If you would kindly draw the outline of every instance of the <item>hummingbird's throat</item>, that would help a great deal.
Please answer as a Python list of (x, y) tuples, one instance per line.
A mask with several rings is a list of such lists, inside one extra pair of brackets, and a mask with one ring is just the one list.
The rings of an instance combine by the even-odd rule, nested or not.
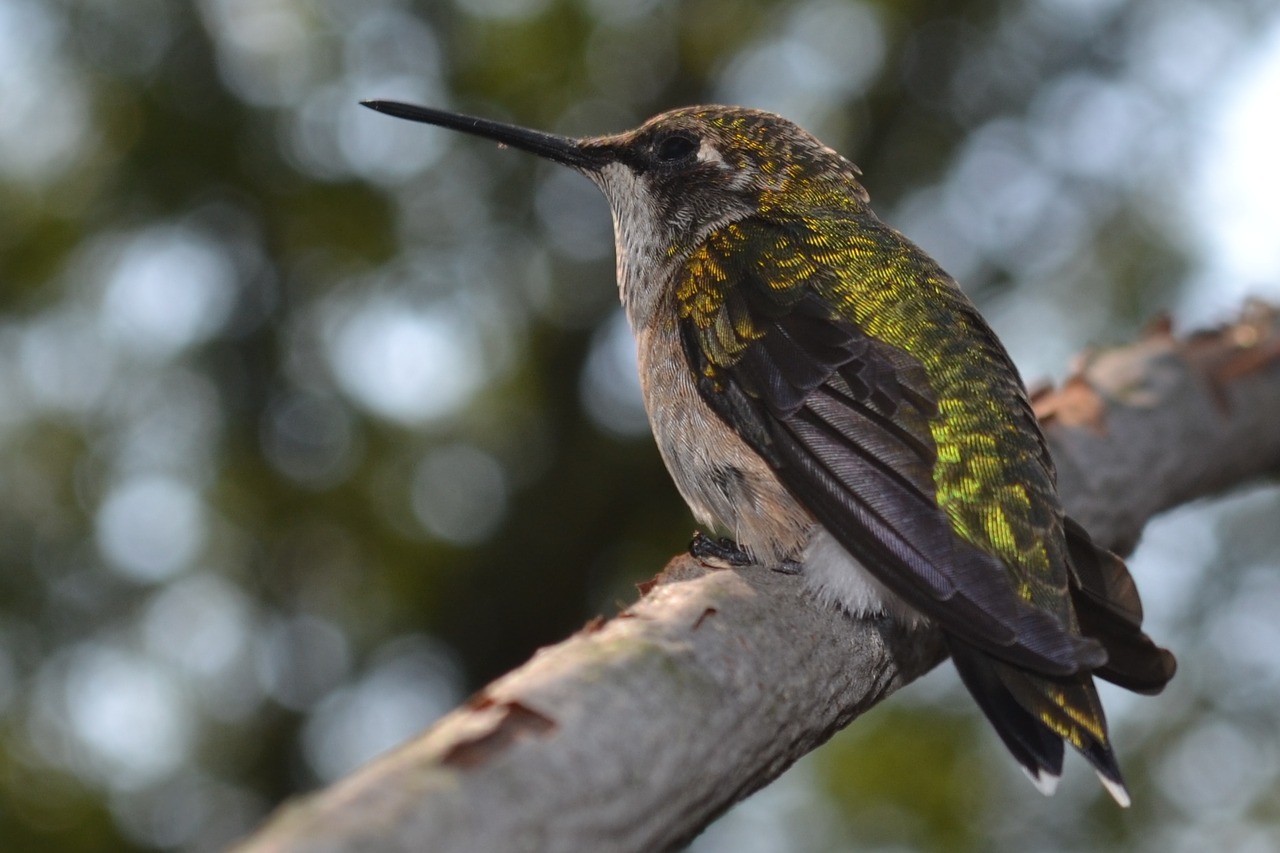
[(664, 287), (658, 283), (667, 281), (678, 260), (674, 248), (674, 232), (661, 221), (658, 204), (644, 176), (621, 163), (610, 163), (594, 172), (585, 173), (597, 184), (608, 200), (613, 217), (618, 286), (622, 304), (633, 329), (646, 328), (653, 322), (661, 304), (660, 295)]

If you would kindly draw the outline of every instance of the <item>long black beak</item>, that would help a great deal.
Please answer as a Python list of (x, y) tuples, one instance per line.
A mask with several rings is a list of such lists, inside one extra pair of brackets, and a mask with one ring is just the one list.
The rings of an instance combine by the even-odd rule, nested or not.
[(595, 171), (615, 159), (606, 148), (586, 147), (580, 140), (456, 113), (393, 101), (365, 100), (360, 104), (376, 111), (404, 119), (436, 125), (493, 140), (500, 144), (523, 150), (580, 170)]

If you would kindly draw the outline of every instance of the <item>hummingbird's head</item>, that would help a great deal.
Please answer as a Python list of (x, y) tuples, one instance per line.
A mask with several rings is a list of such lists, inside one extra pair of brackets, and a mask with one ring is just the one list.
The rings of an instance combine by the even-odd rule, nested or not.
[(439, 110), (386, 101), (367, 101), (363, 104), (382, 113), (474, 134), (530, 152), (578, 170), (598, 185), (609, 201), (614, 218), (620, 289), (634, 323), (637, 319), (638, 301), (650, 302), (669, 271), (712, 230), (753, 215), (805, 217), (864, 207), (868, 199), (855, 166), (791, 121), (763, 111), (721, 106), (686, 107), (661, 114), (630, 131), (610, 136), (571, 138)]
[(600, 187), (610, 201), (617, 229), (619, 251), (641, 258), (653, 255), (677, 256), (697, 245), (707, 233), (730, 222), (754, 215), (798, 215), (865, 204), (868, 198), (857, 180), (859, 172), (853, 164), (792, 122), (771, 113), (734, 107), (703, 106), (679, 109), (656, 116), (634, 130), (618, 135), (584, 139), (578, 142), (579, 150), (600, 159), (583, 171)]

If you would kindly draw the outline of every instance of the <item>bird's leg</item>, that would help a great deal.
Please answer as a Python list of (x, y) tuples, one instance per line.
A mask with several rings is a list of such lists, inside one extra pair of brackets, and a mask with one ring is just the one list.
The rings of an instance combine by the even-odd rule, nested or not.
[(705, 565), (715, 568), (739, 568), (756, 564), (755, 558), (745, 549), (729, 538), (712, 539), (699, 530), (694, 535), (689, 545), (689, 554)]
[(783, 560), (779, 565), (772, 567), (774, 571), (782, 574), (791, 575), (798, 575), (802, 573), (803, 569), (803, 563), (799, 560), (787, 558)]

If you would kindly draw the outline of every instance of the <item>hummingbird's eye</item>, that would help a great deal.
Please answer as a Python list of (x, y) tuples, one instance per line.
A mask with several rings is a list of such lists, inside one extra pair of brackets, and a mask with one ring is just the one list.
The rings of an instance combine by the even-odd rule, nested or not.
[(675, 132), (665, 136), (658, 141), (655, 148), (655, 154), (658, 161), (663, 162), (672, 162), (684, 159), (698, 150), (700, 143), (697, 137), (685, 132)]

